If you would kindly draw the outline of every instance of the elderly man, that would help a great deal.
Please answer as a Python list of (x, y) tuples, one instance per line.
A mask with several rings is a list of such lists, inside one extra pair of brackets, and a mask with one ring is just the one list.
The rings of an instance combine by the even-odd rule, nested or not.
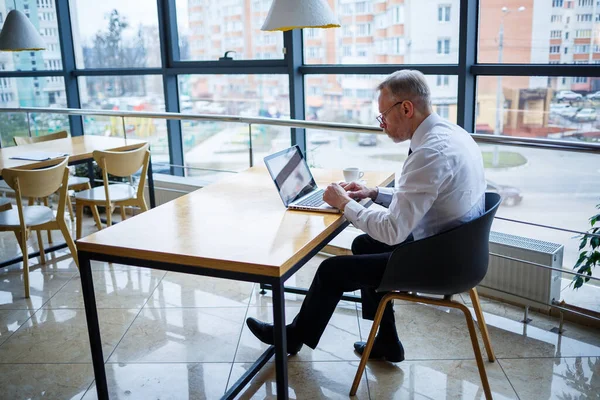
[[(358, 183), (340, 184), (333, 183), (327, 187), (323, 197), (327, 203), (343, 211), (346, 218), (365, 233), (355, 239), (352, 245), (352, 256), (340, 256), (327, 259), (320, 265), (298, 315), (287, 328), (287, 349), (289, 354), (296, 354), (305, 343), (314, 350), (344, 292), (361, 289), (363, 318), (373, 320), (378, 304), (384, 294), (375, 292), (381, 280), (391, 252), (404, 241), (423, 239), (476, 218), (485, 212), (484, 195), (486, 186), (480, 150), (469, 134), (461, 128), (443, 119), (431, 111), (430, 90), (423, 74), (413, 70), (401, 70), (392, 74), (378, 86), (379, 124), (387, 135), (396, 143), (410, 140), (410, 150), (396, 188), (368, 188)], [(398, 337), (393, 308), (388, 303), (370, 357), (396, 362), (404, 361), (404, 349)], [(264, 343), (273, 344), (273, 326), (249, 317), (247, 323), (252, 333)], [(384, 206), (386, 210), (368, 210), (351, 199), (363, 199), (367, 197)], [(359, 355), (364, 351), (365, 342), (355, 342), (354, 347)], [(410, 278), (410, 269), (405, 273)]]

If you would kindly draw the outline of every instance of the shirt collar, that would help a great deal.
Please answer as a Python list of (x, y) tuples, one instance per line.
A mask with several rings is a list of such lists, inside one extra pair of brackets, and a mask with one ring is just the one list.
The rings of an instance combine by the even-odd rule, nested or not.
[(433, 127), (437, 122), (441, 120), (441, 117), (434, 112), (432, 112), (426, 119), (422, 121), (422, 123), (418, 126), (413, 135), (410, 142), (410, 148), (414, 151), (424, 142), (425, 136)]

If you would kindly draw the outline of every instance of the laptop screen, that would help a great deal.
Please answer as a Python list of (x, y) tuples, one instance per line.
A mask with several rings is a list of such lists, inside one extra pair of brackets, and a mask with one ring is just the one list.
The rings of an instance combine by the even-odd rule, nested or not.
[(317, 188), (316, 184), (305, 160), (298, 146), (294, 146), (264, 158), (264, 161), (286, 207), (295, 200), (309, 193)]

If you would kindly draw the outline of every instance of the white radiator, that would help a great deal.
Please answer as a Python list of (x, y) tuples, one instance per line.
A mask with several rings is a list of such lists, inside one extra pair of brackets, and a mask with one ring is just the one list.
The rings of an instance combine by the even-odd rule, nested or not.
[[(526, 305), (547, 311), (551, 308), (536, 302), (548, 304), (554, 299), (558, 301), (560, 297), (561, 273), (522, 262), (506, 259), (492, 254), (496, 254), (560, 269), (562, 266), (564, 249), (563, 245), (503, 233), (491, 232), (489, 249), (490, 255), (488, 272), (477, 290), (482, 294), (501, 299), (518, 304)], [(524, 297), (535, 301), (527, 301)]]

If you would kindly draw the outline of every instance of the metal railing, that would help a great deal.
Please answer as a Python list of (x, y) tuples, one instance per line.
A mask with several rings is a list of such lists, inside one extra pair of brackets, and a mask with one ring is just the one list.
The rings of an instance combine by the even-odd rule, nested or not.
[[(247, 124), (249, 137), (249, 156), (250, 166), (253, 166), (252, 125), (263, 125), (280, 126), (294, 128), (317, 129), (357, 133), (384, 134), (381, 128), (373, 126), (327, 122), (237, 116), (204, 114), (192, 114), (165, 112), (147, 112), (57, 108), (44, 108), (30, 107), (28, 108), (1, 108), (0, 112), (9, 113), (26, 113), (29, 133), (31, 137), (30, 114), (35, 113), (44, 113), (83, 116), (100, 116), (121, 118), (124, 135), (126, 135), (125, 118), (143, 118), (177, 120), (212, 121)], [(600, 143), (569, 141), (481, 134), (471, 134), (475, 141), (481, 143), (521, 147), (531, 147), (540, 149), (600, 154)], [(600, 281), (600, 278), (590, 277), (564, 269), (559, 269), (536, 263), (495, 254), (500, 257), (522, 262), (536, 268), (544, 268), (579, 277), (588, 278), (593, 281)], [(551, 229), (583, 235), (600, 236), (596, 234), (511, 219), (496, 216), (496, 218), (512, 222)], [(561, 307), (555, 300), (550, 304), (509, 293), (526, 300), (558, 309), (561, 313), (561, 326), (562, 324), (562, 312), (567, 311), (593, 319), (598, 321), (597, 317)], [(170, 166), (185, 167), (176, 165), (166, 164)]]
[[(87, 116), (91, 115), (113, 117), (128, 118), (145, 118), (175, 120), (185, 120), (231, 122), (252, 125), (267, 125), (288, 127), (293, 128), (320, 129), (346, 132), (384, 134), (380, 127), (364, 125), (287, 119), (280, 119), (256, 117), (248, 117), (224, 115), (195, 114), (160, 112), (119, 111), (105, 110), (58, 108), (45, 108), (30, 107), (26, 108), (1, 108), (0, 111), (6, 113), (26, 113), (28, 124), (30, 120), (29, 115), (33, 113), (40, 113), (59, 114), (77, 116)], [(600, 154), (600, 143), (517, 137), (497, 135), (479, 134), (473, 133), (472, 136), (476, 142), (483, 143), (522, 147), (531, 147), (554, 150)]]

